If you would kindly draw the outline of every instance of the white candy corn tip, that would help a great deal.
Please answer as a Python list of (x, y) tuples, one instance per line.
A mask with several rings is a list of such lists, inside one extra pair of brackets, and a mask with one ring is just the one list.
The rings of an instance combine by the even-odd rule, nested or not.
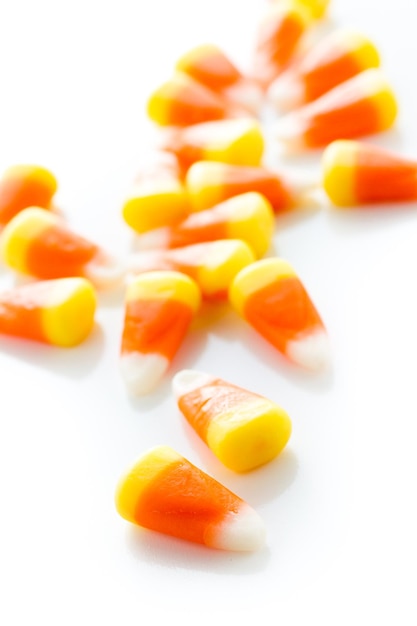
[(237, 103), (242, 106), (250, 112), (254, 114), (258, 113), (263, 101), (263, 93), (261, 87), (254, 82), (247, 80), (242, 80), (227, 88), (224, 93), (227, 99)]
[(173, 377), (172, 384), (173, 393), (177, 399), (205, 385), (209, 384), (215, 380), (214, 376), (194, 370), (182, 370)]
[(274, 108), (281, 112), (287, 112), (292, 110), (303, 103), (304, 97), (304, 92), (302, 84), (300, 83), (292, 73), (285, 73), (278, 77), (270, 86), (267, 92), (267, 100)]
[(290, 154), (297, 153), (306, 149), (306, 145), (303, 136), (305, 128), (305, 125), (303, 120), (298, 113), (294, 112), (295, 113), (288, 113), (276, 122), (272, 130), (273, 137), (281, 143), (286, 152)]
[(159, 354), (151, 353), (147, 354), (133, 353), (128, 354), (122, 354), (120, 360), (120, 365), (121, 373), (128, 391), (130, 395), (137, 396), (145, 395), (153, 390), (160, 381), (166, 372), (169, 366), (169, 362), (167, 358)]
[(229, 514), (219, 528), (212, 540), (211, 546), (218, 549), (232, 551), (254, 551), (260, 549), (265, 544), (266, 532), (264, 524), (259, 515), (248, 504), (244, 503), (235, 514)]
[(164, 227), (155, 229), (142, 234), (138, 237), (137, 243), (137, 247), (139, 251), (149, 250), (156, 249), (164, 248), (168, 247), (169, 241), (169, 229)]
[(114, 259), (110, 259), (105, 262), (100, 262), (100, 260), (90, 262), (85, 268), (85, 277), (90, 280), (95, 287), (99, 290), (106, 290), (114, 288), (120, 285), (124, 280), (127, 269), (124, 263)]
[(327, 334), (323, 331), (317, 331), (298, 340), (287, 343), (287, 355), (289, 359), (304, 368), (312, 371), (316, 371), (326, 368), (330, 362), (330, 354), (331, 356), (330, 343)]

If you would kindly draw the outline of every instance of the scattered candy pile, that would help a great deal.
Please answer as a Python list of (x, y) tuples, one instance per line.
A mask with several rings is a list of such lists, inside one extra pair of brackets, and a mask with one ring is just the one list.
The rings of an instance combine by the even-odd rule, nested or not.
[[(310, 36), (328, 9), (329, 0), (276, 0), (268, 5), (258, 25), (252, 71), (244, 75), (220, 48), (204, 44), (184, 54), (176, 63), (172, 77), (152, 93), (148, 102), (148, 115), (160, 128), (157, 144), (132, 184), (121, 211), (125, 223), (137, 234), (140, 251), (122, 262), (98, 245), (73, 232), (52, 204), (57, 185), (54, 175), (40, 166), (11, 166), (0, 181), (0, 255), (6, 266), (37, 281), (0, 294), (0, 332), (67, 348), (84, 341), (93, 327), (96, 304), (95, 291), (126, 285), (124, 329), (121, 339), (120, 369), (129, 393), (140, 395), (153, 391), (168, 371), (194, 317), (199, 313), (201, 301), (228, 301), (239, 314), (290, 363), (315, 372), (328, 364), (329, 348), (325, 325), (291, 264), (280, 258), (262, 259), (272, 244), (275, 214), (308, 205), (305, 181), (292, 179), (263, 165), (266, 139), (258, 118), (265, 103), (281, 114), (272, 131), (272, 140), (291, 152), (323, 147), (321, 180), (316, 181), (334, 207), (343, 207), (417, 199), (417, 163), (357, 140), (392, 127), (398, 110), (394, 95), (381, 70), (378, 52), (368, 37), (351, 30), (337, 29), (316, 41)], [(216, 548), (232, 550), (257, 550), (264, 542), (264, 525), (251, 507), (169, 447), (158, 447), (146, 453), (120, 482), (115, 500), (119, 514), (135, 524)], [(243, 473), (271, 461), (283, 450), (291, 434), (291, 422), (285, 411), (269, 400), (209, 374), (184, 369), (173, 377), (173, 392), (183, 415), (199, 436), (226, 467)]]

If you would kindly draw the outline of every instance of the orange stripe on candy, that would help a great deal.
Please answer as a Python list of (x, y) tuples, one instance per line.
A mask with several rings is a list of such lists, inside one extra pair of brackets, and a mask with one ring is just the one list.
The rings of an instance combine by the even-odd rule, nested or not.
[(361, 145), (357, 158), (357, 167), (355, 173), (355, 192), (358, 202), (374, 202), (391, 200), (408, 200), (417, 199), (417, 164), (382, 150), (377, 150), (372, 146)]
[(2, 301), (0, 297), (0, 333), (12, 336), (25, 338), (45, 342), (46, 340), (42, 322), (42, 309), (34, 303), (28, 302), (27, 291), (25, 295), (16, 292), (13, 296), (10, 294), (5, 294), (7, 301)]
[(331, 89), (337, 84), (341, 83), (356, 75), (362, 69), (359, 64), (358, 59), (352, 54), (346, 54), (312, 70), (304, 74), (303, 78), (305, 89), (305, 98), (306, 102), (312, 101), (319, 97)]
[(236, 82), (241, 78), (241, 74), (220, 50), (211, 49), (207, 53), (195, 54), (191, 54), (188, 63), (187, 58), (183, 57), (180, 62), (179, 69), (191, 76), (196, 80), (200, 82), (214, 90), (221, 90), (231, 85)]
[(178, 247), (182, 247), (196, 243), (228, 238), (227, 227), (223, 217), (219, 216), (213, 217), (212, 210), (207, 210), (192, 214), (177, 226), (170, 229), (169, 247), (173, 248)]

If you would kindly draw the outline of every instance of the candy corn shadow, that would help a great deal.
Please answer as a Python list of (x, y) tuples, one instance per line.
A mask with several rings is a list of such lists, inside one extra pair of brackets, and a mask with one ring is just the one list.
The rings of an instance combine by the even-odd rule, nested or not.
[(37, 368), (42, 368), (55, 375), (76, 380), (81, 379), (96, 368), (103, 354), (105, 345), (105, 335), (100, 325), (96, 322), (90, 335), (80, 344), (71, 348), (62, 348), (46, 345), (28, 340), (0, 335), (0, 352), (13, 358), (21, 360), (28, 364)]
[(410, 215), (417, 214), (417, 202), (402, 202), (390, 203), (392, 202), (368, 205), (357, 205), (350, 207), (340, 208), (329, 205), (325, 212), (327, 221), (330, 227), (335, 234), (344, 238), (351, 238), (355, 240), (359, 237), (365, 237), (391, 230), (410, 218)]
[(258, 551), (244, 553), (216, 550), (168, 536), (149, 530), (140, 528), (129, 524), (126, 529), (126, 540), (129, 553), (135, 558), (145, 563), (150, 567), (166, 567), (174, 570), (178, 569), (209, 572), (220, 576), (239, 575), (244, 576), (265, 570), (271, 557), (270, 551), (267, 545)]

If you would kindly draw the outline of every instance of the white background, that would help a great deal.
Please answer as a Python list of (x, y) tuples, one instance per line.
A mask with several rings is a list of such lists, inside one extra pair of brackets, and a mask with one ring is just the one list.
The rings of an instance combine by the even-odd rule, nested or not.
[[(0, 338), (0, 568), (1, 582), (0, 623), (7, 625), (128, 624), (161, 623), (178, 614), (184, 623), (249, 622), (290, 625), (416, 624), (417, 612), (415, 600), (417, 549), (416, 488), (417, 218), (414, 205), (350, 212), (322, 209), (276, 219), (275, 251), (294, 265), (327, 324), (333, 347), (333, 368), (324, 376), (304, 375), (289, 366), (225, 306), (205, 308), (178, 356), (171, 373), (186, 366), (205, 370), (276, 400), (293, 419), (293, 435), (285, 452), (274, 463), (244, 476), (225, 470), (185, 424), (175, 407), (168, 378), (151, 397), (136, 400), (128, 399), (117, 366), (123, 315), (122, 294), (101, 296), (95, 332), (83, 346), (67, 351)], [(140, 159), (145, 155), (154, 131), (144, 112), (150, 90), (169, 75), (178, 55), (201, 42), (218, 42), (243, 68), (248, 61), (255, 25), (265, 4), (260, 0), (97, 1), (3, 0), (0, 9), (0, 167), (21, 162), (41, 163), (53, 170), (61, 183), (57, 200), (74, 229), (124, 257), (132, 248), (132, 236), (121, 217), (121, 202)], [(115, 485), (126, 468), (148, 447), (166, 442), (250, 502), (266, 521), (268, 546), (252, 556), (216, 552), (131, 527), (116, 514), (113, 502)], [(355, 26), (375, 40), (401, 105), (397, 128), (373, 141), (417, 158), (416, 6), (412, 0), (334, 0), (331, 25)], [(282, 164), (318, 169), (318, 154)], [(0, 287), (14, 283), (6, 270), (0, 267)]]

